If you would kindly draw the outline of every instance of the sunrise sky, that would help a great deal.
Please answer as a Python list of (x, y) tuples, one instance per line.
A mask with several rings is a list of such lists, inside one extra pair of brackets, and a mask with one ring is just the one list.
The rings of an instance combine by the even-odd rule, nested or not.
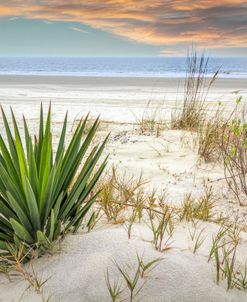
[(247, 0), (199, 0), (195, 1), (189, 0), (92, 0), (85, 1), (81, 0), (0, 0), (0, 37), (1, 41), (0, 56), (162, 56), (178, 56), (185, 55), (187, 48), (192, 42), (196, 44), (198, 48), (205, 48), (214, 56), (247, 56)]

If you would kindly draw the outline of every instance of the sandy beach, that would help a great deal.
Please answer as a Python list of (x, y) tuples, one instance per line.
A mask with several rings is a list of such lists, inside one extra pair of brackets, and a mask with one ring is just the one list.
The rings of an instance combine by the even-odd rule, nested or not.
[(0, 295), (1, 302), (247, 302), (247, 13), (247, 0), (175, 0), (93, 0), (89, 1), (77, 0), (0, 0)]
[[(145, 262), (162, 257), (162, 262), (142, 280), (137, 285), (144, 286), (137, 298), (147, 302), (179, 301), (186, 302), (241, 302), (246, 300), (246, 292), (236, 289), (227, 290), (225, 280), (216, 285), (216, 270), (214, 261), (208, 262), (208, 257), (212, 244), (212, 239), (220, 231), (220, 226), (213, 222), (199, 221), (196, 232), (202, 231), (203, 237), (203, 242), (197, 252), (193, 253), (195, 242), (191, 238), (191, 233), (195, 227), (192, 222), (177, 222), (172, 237), (169, 241), (169, 250), (164, 252), (157, 252), (152, 245), (153, 236), (148, 223), (134, 223), (131, 238), (127, 237), (126, 223), (112, 224), (102, 221), (89, 233), (82, 231), (74, 235), (69, 235), (50, 252), (38, 259), (32, 260), (31, 265), (27, 264), (26, 268), (28, 272), (34, 271), (41, 280), (49, 279), (42, 288), (42, 294), (36, 293), (24, 279), (10, 276), (10, 280), (0, 274), (1, 302), (7, 301), (16, 302), (21, 300), (27, 302), (51, 300), (55, 302), (62, 301), (66, 302), (72, 300), (78, 302), (110, 302), (105, 279), (106, 270), (110, 271), (112, 280), (120, 280), (119, 275), (113, 261), (126, 268), (132, 276), (137, 265), (136, 255), (144, 255)], [(226, 187), (224, 180), (216, 181), (224, 176), (221, 164), (207, 164), (200, 162), (191, 133), (185, 131), (163, 130), (159, 138), (152, 135), (141, 135), (132, 124), (103, 123), (97, 139), (101, 139), (111, 130), (111, 137), (104, 153), (110, 155), (107, 174), (111, 173), (111, 165), (115, 166), (121, 175), (125, 175), (126, 179), (138, 179), (141, 173), (145, 182), (145, 192), (149, 193), (155, 188), (159, 194), (166, 193), (166, 201), (170, 206), (179, 207), (183, 202), (187, 193), (192, 193), (193, 197), (201, 197), (204, 193), (204, 186), (212, 187), (214, 206), (212, 215), (226, 217), (234, 221), (238, 216), (242, 226), (247, 226), (246, 207), (240, 207)], [(237, 257), (237, 267), (243, 268), (246, 262), (247, 240), (247, 233), (242, 231)], [(126, 287), (122, 296), (129, 297)]]
[(247, 13), (247, 0), (174, 0), (93, 0), (89, 1), (77, 0), (0, 0), (0, 295), (1, 302), (247, 302)]
[[(45, 104), (51, 101), (54, 108), (55, 120), (60, 119), (63, 114), (68, 109), (72, 118), (79, 114), (84, 115), (89, 111), (94, 116), (100, 115), (103, 120), (122, 122), (134, 122), (140, 115), (148, 101), (161, 104), (164, 109), (164, 114), (169, 115), (169, 109), (174, 106), (175, 101), (179, 102), (183, 99), (184, 83), (184, 78), (152, 78), (106, 77), (48, 76), (24, 76), (0, 75), (0, 103), (4, 106), (14, 105), (17, 112), (21, 113), (25, 107), (25, 113), (27, 117), (32, 118), (37, 117), (38, 108), (41, 101)], [(233, 104), (235, 99), (240, 96), (247, 97), (247, 79), (230, 79), (222, 78), (217, 80), (211, 88), (208, 95), (207, 101), (211, 104), (215, 104), (220, 101), (226, 104)]]
[[(155, 189), (158, 194), (167, 194), (166, 201), (171, 207), (180, 208), (189, 192), (195, 198), (201, 198), (204, 193), (205, 186), (212, 189), (212, 197), (214, 202), (213, 217), (225, 217), (233, 222), (238, 218), (243, 230), (247, 227), (247, 216), (246, 207), (240, 206), (226, 186), (222, 162), (207, 163), (200, 159), (197, 152), (197, 142), (194, 133), (182, 130), (162, 129), (158, 137), (151, 133), (141, 133), (136, 122), (142, 114), (149, 100), (163, 106), (159, 116), (169, 118), (171, 109), (177, 101), (181, 101), (183, 96), (183, 79), (134, 78), (63, 77), (45, 76), (0, 76), (0, 93), (1, 103), (9, 117), (8, 105), (13, 107), (20, 125), (23, 113), (32, 129), (36, 134), (40, 103), (42, 101), (46, 110), (50, 100), (52, 104), (53, 133), (61, 132), (61, 122), (67, 109), (69, 113), (69, 125), (72, 126), (75, 117), (79, 118), (90, 111), (92, 118), (100, 114), (102, 121), (97, 138), (99, 142), (111, 131), (111, 136), (104, 152), (105, 155), (109, 154), (109, 161), (106, 175), (111, 173), (113, 164), (122, 175), (136, 179), (142, 174), (146, 182), (144, 190), (148, 195)], [(32, 269), (44, 280), (48, 278), (41, 296), (31, 289), (25, 281), (14, 277), (9, 280), (4, 276), (0, 275), (1, 301), (46, 301), (49, 297), (51, 301), (110, 302), (105, 282), (105, 273), (108, 268), (112, 275), (119, 279), (119, 275), (112, 261), (117, 260), (131, 272), (136, 264), (136, 254), (143, 255), (148, 261), (161, 256), (164, 260), (145, 279), (145, 285), (139, 295), (140, 301), (197, 302), (241, 302), (247, 299), (246, 292), (235, 288), (227, 291), (225, 280), (216, 285), (215, 263), (207, 260), (213, 240), (220, 228), (217, 223), (210, 221), (199, 221), (197, 233), (203, 229), (203, 242), (197, 252), (193, 252), (195, 242), (191, 238), (192, 222), (177, 222), (168, 251), (158, 252), (152, 245), (152, 234), (147, 223), (134, 223), (132, 237), (128, 240), (125, 223), (113, 224), (103, 221), (88, 233), (81, 231), (75, 235), (69, 235), (51, 253), (32, 261)], [(219, 100), (227, 105), (232, 106), (238, 96), (247, 97), (246, 79), (219, 79), (210, 91), (207, 100), (213, 109)], [(237, 266), (242, 269), (247, 261), (247, 232), (241, 231), (237, 258)], [(27, 270), (31, 273), (31, 267), (27, 265)], [(127, 294), (126, 287), (124, 293), (125, 298)]]

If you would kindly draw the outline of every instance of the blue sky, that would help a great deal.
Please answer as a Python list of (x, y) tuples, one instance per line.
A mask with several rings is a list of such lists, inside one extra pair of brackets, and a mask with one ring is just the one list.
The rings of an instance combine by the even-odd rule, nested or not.
[(0, 33), (1, 41), (0, 54), (3, 56), (157, 56), (163, 47), (139, 43), (116, 35), (75, 22), (62, 22), (60, 21), (52, 22), (44, 20), (35, 20), (15, 18), (2, 18), (0, 21)]

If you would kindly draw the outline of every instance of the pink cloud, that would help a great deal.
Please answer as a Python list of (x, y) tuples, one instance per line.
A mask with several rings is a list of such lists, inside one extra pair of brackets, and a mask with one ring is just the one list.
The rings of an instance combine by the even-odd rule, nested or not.
[[(243, 0), (223, 0), (219, 1), (207, 0), (194, 1), (182, 0), (144, 0), (140, 1), (132, 0), (95, 0), (87, 1), (73, 0), (69, 1), (63, 0), (43, 0), (39, 6), (35, 0), (19, 1), (18, 0), (10, 1), (2, 0), (0, 7), (0, 16), (5, 17), (22, 17), (32, 19), (44, 19), (50, 21), (74, 21), (107, 31), (119, 36), (138, 42), (156, 45), (168, 45), (180, 43), (189, 43), (193, 40), (198, 45), (217, 48), (218, 47), (247, 47), (247, 1)], [(80, 28), (75, 27), (71, 29), (83, 32)]]

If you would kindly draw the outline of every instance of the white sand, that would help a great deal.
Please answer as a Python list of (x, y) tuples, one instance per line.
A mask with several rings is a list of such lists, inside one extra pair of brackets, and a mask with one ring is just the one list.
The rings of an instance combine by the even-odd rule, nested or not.
[[(111, 260), (117, 260), (120, 265), (128, 266), (131, 273), (137, 263), (136, 256), (137, 252), (148, 260), (159, 257), (165, 257), (157, 268), (147, 276), (145, 285), (139, 296), (140, 301), (204, 302), (247, 301), (247, 293), (235, 289), (227, 291), (224, 281), (218, 286), (215, 281), (215, 268), (212, 262), (208, 263), (207, 258), (211, 244), (212, 235), (219, 229), (216, 224), (202, 223), (206, 239), (196, 256), (192, 252), (192, 243), (188, 234), (189, 224), (181, 223), (176, 227), (171, 250), (160, 254), (152, 247), (150, 230), (144, 225), (135, 225), (132, 238), (128, 240), (126, 231), (123, 226), (102, 225), (87, 234), (68, 235), (62, 244), (61, 250), (33, 261), (34, 270), (44, 279), (51, 277), (44, 286), (45, 297), (51, 295), (51, 301), (110, 302), (104, 277), (107, 268), (109, 268), (112, 278), (119, 278), (118, 274)], [(140, 135), (135, 127), (130, 124), (111, 123), (103, 126), (98, 138), (102, 139), (109, 130), (113, 133), (104, 153), (110, 153), (109, 167), (113, 164), (117, 165), (122, 173), (138, 176), (143, 172), (143, 177), (149, 181), (146, 189), (151, 190), (154, 186), (159, 191), (168, 190), (168, 201), (174, 205), (179, 205), (187, 193), (191, 192), (198, 197), (203, 193), (203, 184), (205, 180), (212, 186), (216, 203), (215, 212), (230, 216), (233, 220), (237, 214), (241, 214), (242, 221), (246, 224), (246, 207), (239, 207), (227, 190), (224, 181), (210, 183), (223, 176), (222, 166), (201, 163), (198, 158), (191, 134), (181, 131), (163, 131), (159, 137)], [(103, 119), (118, 120), (126, 122), (135, 120), (131, 110), (137, 108), (136, 114), (141, 114), (150, 95), (153, 82), (148, 87), (148, 79), (135, 80), (125, 79), (122, 84), (119, 79), (109, 80), (96, 79), (98, 86), (90, 79), (84, 79), (85, 83), (80, 79), (49, 78), (23, 77), (0, 77), (0, 95), (5, 109), (10, 103), (17, 112), (18, 121), (23, 112), (28, 118), (32, 129), (36, 131), (35, 123), (38, 117), (39, 100), (44, 100), (46, 107), (50, 98), (54, 101), (53, 116), (55, 120), (54, 131), (56, 132), (62, 127), (59, 123), (66, 107), (70, 110), (70, 123), (78, 113), (84, 113), (91, 109), (93, 116), (101, 112)], [(0, 274), (0, 301), (6, 302), (17, 301), (42, 301), (40, 296), (31, 289), (25, 290), (29, 285), (20, 279), (10, 282)], [(228, 98), (238, 95), (234, 90), (240, 89), (242, 94), (247, 93), (244, 80), (221, 81), (216, 91), (219, 96), (226, 91)], [(237, 261), (243, 267), (247, 260), (247, 236), (244, 232), (237, 256)], [(175, 84), (165, 80), (166, 86), (175, 89)], [(157, 99), (164, 97), (163, 90), (159, 91)]]
[[(238, 302), (247, 300), (247, 293), (236, 289), (227, 291), (225, 281), (216, 286), (214, 262), (207, 263), (207, 259), (212, 242), (212, 235), (216, 233), (219, 227), (215, 224), (209, 223), (200, 223), (199, 228), (205, 228), (203, 235), (206, 239), (195, 256), (192, 252), (193, 244), (189, 236), (190, 223), (181, 223), (176, 226), (171, 245), (172, 249), (163, 253), (156, 252), (151, 243), (152, 237), (148, 226), (136, 224), (133, 230), (132, 237), (129, 241), (124, 226), (101, 225), (90, 233), (67, 236), (60, 249), (52, 255), (46, 255), (39, 259), (32, 262), (34, 270), (43, 280), (50, 277), (43, 288), (45, 297), (51, 296), (51, 301), (106, 302), (110, 301), (107, 290), (104, 275), (108, 267), (113, 279), (120, 277), (112, 261), (116, 260), (121, 266), (128, 268), (128, 273), (133, 273), (137, 264), (136, 253), (140, 255), (144, 254), (146, 261), (159, 257), (164, 257), (164, 259), (155, 270), (149, 273), (144, 287), (136, 301), (159, 302), (168, 301), (197, 302), (224, 301)], [(187, 145), (185, 133), (181, 131), (166, 131), (162, 133), (162, 138), (132, 134), (131, 126), (111, 125), (112, 137), (123, 127), (126, 134), (118, 139), (112, 139), (108, 146), (106, 152), (111, 152), (110, 163), (118, 164), (120, 172), (138, 176), (141, 170), (145, 178), (150, 180), (150, 190), (154, 185), (160, 190), (167, 187), (169, 194), (169, 202), (173, 204), (179, 204), (186, 193), (191, 192), (198, 195), (202, 194), (203, 181), (205, 177), (212, 179), (222, 176), (222, 170), (220, 166), (215, 166), (211, 172), (205, 172), (206, 164), (196, 167), (197, 155), (189, 147), (188, 143), (191, 136), (187, 133)], [(0, 301), (21, 301), (29, 302), (36, 301), (42, 301), (41, 296), (28, 287), (28, 283), (19, 278), (10, 282), (1, 274), (0, 279)], [(222, 194), (218, 184), (213, 189), (217, 192), (217, 212), (221, 211), (233, 217), (235, 211), (247, 211), (239, 207), (234, 203), (229, 204), (224, 198), (219, 198)], [(243, 268), (247, 260), (247, 233), (242, 233), (242, 240), (237, 256), (237, 264)], [(160, 142), (166, 141), (168, 148), (162, 149)], [(129, 291), (125, 290), (124, 295), (128, 295)], [(159, 154), (154, 149), (159, 150)]]
[[(129, 125), (122, 126), (112, 125), (107, 128), (112, 132), (111, 136), (112, 138), (106, 148), (106, 153), (110, 153), (109, 165), (114, 164), (121, 172), (138, 177), (142, 174), (144, 179), (149, 182), (144, 186), (150, 190), (157, 189), (157, 192), (168, 192), (168, 200), (172, 205), (179, 206), (184, 199), (185, 195), (191, 192), (196, 197), (203, 195), (205, 183), (208, 187), (212, 186), (217, 212), (234, 218), (240, 212), (243, 220), (247, 223), (246, 211), (245, 207), (239, 207), (232, 195), (227, 189), (226, 184), (224, 180), (216, 181), (224, 178), (223, 168), (220, 164), (208, 163), (204, 163), (197, 154), (196, 147), (195, 136), (188, 132), (175, 130), (166, 130), (162, 132), (159, 138), (152, 136), (138, 134), (138, 130), (133, 130), (133, 126)], [(119, 128), (124, 130), (119, 132)]]
[[(164, 103), (165, 108), (164, 115), (174, 103), (175, 99), (179, 101), (183, 98), (183, 87), (184, 79), (180, 78), (137, 78), (85, 77), (47, 76), (0, 76), (0, 103), (7, 106), (14, 105), (17, 112), (21, 114), (24, 112), (27, 118), (38, 118), (38, 108), (41, 101), (46, 104), (52, 100), (56, 120), (60, 120), (67, 109), (74, 118), (78, 113), (85, 114), (90, 111), (95, 116), (101, 113), (101, 118), (106, 120), (126, 122), (133, 122), (146, 105), (149, 100)], [(247, 79), (226, 79), (222, 78), (217, 81), (211, 89), (208, 98), (210, 102), (216, 102), (221, 101), (225, 103), (232, 103), (236, 97), (241, 96), (247, 97)]]
[[(162, 254), (154, 250), (150, 242), (143, 241), (151, 239), (149, 228), (138, 225), (134, 228), (132, 238), (128, 241), (126, 230), (120, 226), (103, 228), (90, 233), (67, 236), (61, 247), (61, 252), (51, 256), (45, 256), (33, 262), (33, 268), (44, 280), (50, 276), (49, 280), (44, 286), (44, 296), (51, 296), (51, 301), (105, 302), (110, 301), (105, 282), (104, 274), (108, 267), (112, 280), (121, 278), (113, 263), (115, 259), (121, 267), (128, 268), (129, 273), (133, 274), (137, 264), (136, 253), (140, 255), (144, 254), (145, 262), (162, 256), (164, 260), (154, 270), (147, 274), (144, 287), (136, 301), (151, 302), (173, 301), (190, 302), (204, 301), (209, 302), (224, 302), (228, 301), (235, 302), (245, 301), (247, 297), (245, 293), (236, 289), (226, 292), (226, 284), (215, 285), (215, 269), (212, 263), (208, 263), (203, 251), (208, 251), (208, 245), (206, 240), (201, 253), (194, 255), (191, 251), (188, 238), (188, 227), (182, 225), (178, 227), (172, 245), (174, 249)], [(23, 281), (17, 281), (10, 283), (1, 276), (1, 292), (0, 301), (20, 301), (20, 296), (24, 302), (41, 301), (41, 297), (30, 289), (26, 291), (27, 283)], [(213, 225), (207, 224), (208, 239), (212, 238), (210, 234), (218, 228)], [(243, 252), (246, 252), (247, 247), (245, 243)], [(124, 296), (129, 294), (125, 289)]]

